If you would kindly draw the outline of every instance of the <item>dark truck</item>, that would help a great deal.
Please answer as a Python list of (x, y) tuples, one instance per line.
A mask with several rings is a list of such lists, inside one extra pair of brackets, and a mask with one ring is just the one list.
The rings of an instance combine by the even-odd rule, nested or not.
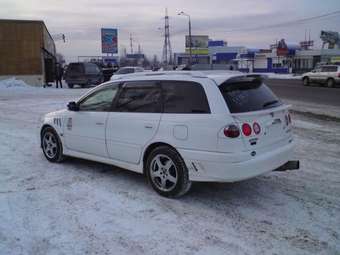
[(70, 63), (65, 73), (64, 78), (69, 88), (73, 88), (76, 84), (81, 86), (82, 87), (88, 86), (91, 85), (97, 85), (101, 84), (104, 80), (102, 71), (101, 70), (96, 64), (83, 62), (79, 62), (75, 63)]

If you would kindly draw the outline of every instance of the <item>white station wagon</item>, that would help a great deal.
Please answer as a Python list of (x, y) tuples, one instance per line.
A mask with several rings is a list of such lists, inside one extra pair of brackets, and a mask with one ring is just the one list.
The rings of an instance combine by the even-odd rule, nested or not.
[(150, 184), (159, 194), (169, 197), (177, 197), (187, 193), (193, 181), (216, 182), (233, 182), (248, 179), (275, 170), (281, 171), (299, 168), (299, 161), (291, 161), (293, 150), (293, 143), (291, 119), (287, 105), (283, 104), (263, 82), (262, 77), (255, 75), (247, 75), (237, 72), (227, 72), (211, 74), (200, 72), (173, 71), (165, 72), (138, 73), (124, 76), (117, 80), (107, 82), (91, 90), (75, 102), (69, 102), (67, 109), (47, 114), (42, 120), (40, 132), (42, 150), (47, 159), (52, 162), (60, 162), (66, 156), (81, 158), (106, 163), (140, 173), (145, 174)]

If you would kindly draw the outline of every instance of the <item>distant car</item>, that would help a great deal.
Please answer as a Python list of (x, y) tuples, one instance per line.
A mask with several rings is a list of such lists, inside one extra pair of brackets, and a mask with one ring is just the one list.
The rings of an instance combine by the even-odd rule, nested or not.
[(161, 195), (168, 197), (177, 197), (186, 193), (190, 188), (192, 181), (231, 182), (248, 179), (274, 170), (281, 171), (299, 168), (299, 161), (290, 161), (294, 154), (294, 148), (291, 119), (287, 105), (277, 98), (258, 76), (232, 73), (209, 75), (199, 72), (149, 72), (127, 75), (116, 81), (106, 82), (88, 92), (76, 102), (70, 102), (67, 109), (50, 113), (43, 117), (40, 128), (41, 146), (46, 159), (52, 162), (61, 162), (64, 155), (92, 160), (117, 166), (146, 175), (152, 187)]
[(128, 74), (138, 72), (142, 72), (145, 70), (141, 67), (123, 67), (119, 69), (115, 74), (115, 75)]
[(103, 82), (103, 74), (99, 67), (96, 64), (92, 63), (78, 62), (76, 63), (70, 63), (65, 73), (64, 78), (69, 88), (73, 88), (76, 84), (81, 86), (82, 87), (88, 86), (91, 85), (98, 85)]
[(335, 87), (335, 85), (340, 83), (340, 66), (336, 65), (323, 65), (312, 71), (307, 73), (304, 73), (302, 76), (303, 85), (308, 86), (313, 82), (322, 84), (327, 86), (328, 87)]

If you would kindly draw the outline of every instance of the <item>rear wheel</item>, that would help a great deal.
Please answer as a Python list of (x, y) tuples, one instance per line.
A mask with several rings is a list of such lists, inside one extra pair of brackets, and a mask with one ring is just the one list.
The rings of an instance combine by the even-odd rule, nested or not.
[(335, 82), (334, 79), (330, 78), (329, 78), (326, 83), (327, 87), (331, 88), (335, 86)]
[(188, 171), (186, 166), (183, 160), (180, 156), (175, 149), (167, 146), (160, 146), (152, 151), (149, 156), (147, 160), (146, 167), (146, 174), (149, 182), (155, 191), (161, 195), (167, 197), (179, 197), (183, 195), (189, 191), (191, 186), (191, 182), (189, 180)]
[(305, 86), (309, 86), (310, 84), (309, 78), (308, 77), (304, 77), (303, 80), (303, 85)]

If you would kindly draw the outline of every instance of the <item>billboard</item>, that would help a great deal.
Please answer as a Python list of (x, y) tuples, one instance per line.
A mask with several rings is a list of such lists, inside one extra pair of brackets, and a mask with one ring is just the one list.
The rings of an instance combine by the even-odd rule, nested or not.
[[(209, 53), (208, 48), (204, 49), (206, 48), (192, 48), (192, 55), (208, 55)], [(189, 54), (190, 52), (189, 48), (186, 48), (185, 52)]]
[(118, 33), (117, 29), (109, 28), (102, 28), (101, 31), (101, 37), (102, 49), (102, 53), (106, 53), (117, 54), (118, 52)]
[[(194, 48), (208, 48), (209, 36), (205, 35), (192, 35), (191, 38), (191, 47)], [(185, 46), (186, 48), (190, 48), (190, 39), (188, 35), (186, 35), (185, 42)]]

